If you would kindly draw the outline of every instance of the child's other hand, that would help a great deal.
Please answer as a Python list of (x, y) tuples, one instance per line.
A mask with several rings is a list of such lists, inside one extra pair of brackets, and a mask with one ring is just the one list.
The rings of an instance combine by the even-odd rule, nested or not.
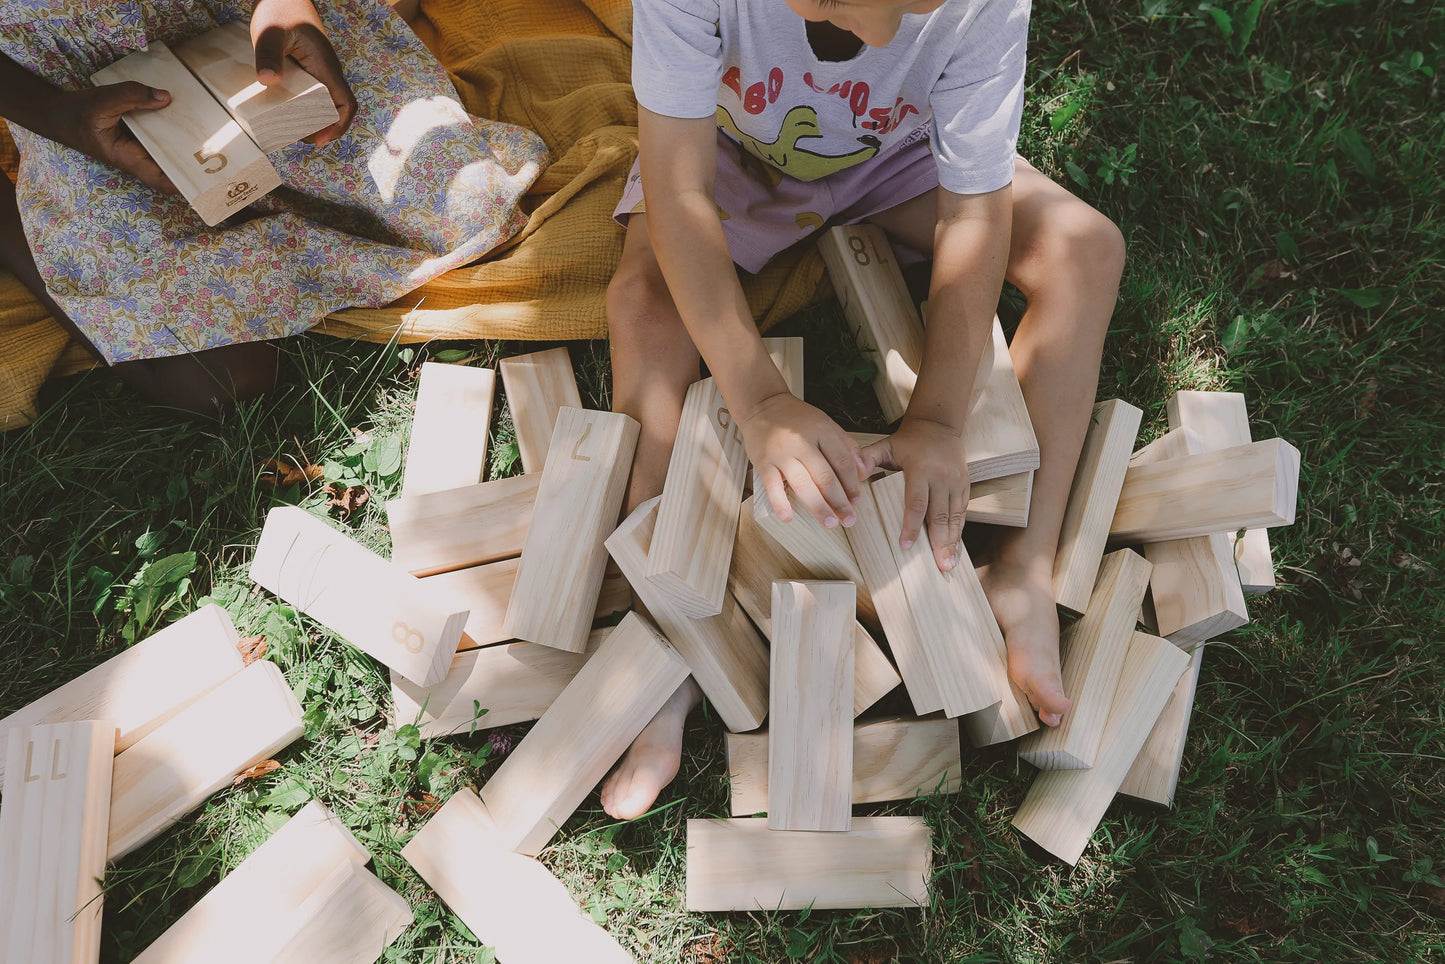
[(765, 400), (739, 424), (749, 457), (757, 471), (774, 512), (781, 521), (791, 522), (793, 511), (785, 489), (790, 486), (801, 502), (824, 527), (851, 526), (857, 520), (853, 506), (860, 495), (862, 468), (856, 442), (823, 412), (784, 391)]
[(177, 188), (140, 143), (122, 123), (122, 115), (132, 111), (158, 110), (168, 105), (172, 99), (169, 93), (133, 81), (84, 89), (60, 95), (65, 101), (57, 105), (56, 116), (64, 119), (65, 128), (58, 131), (56, 140), (134, 176), (157, 191), (168, 194), (177, 194)]
[(864, 448), (860, 455), (868, 475), (879, 467), (904, 471), (905, 493), (905, 512), (899, 544), (906, 549), (915, 542), (926, 520), (928, 538), (940, 571), (951, 571), (957, 563), (957, 551), (969, 495), (969, 474), (960, 432), (939, 422), (905, 416), (894, 434)]
[(251, 34), (255, 52), (255, 65), (260, 83), (270, 86), (280, 83), (287, 56), (294, 59), (301, 67), (327, 87), (339, 115), (337, 122), (305, 138), (306, 142), (322, 146), (341, 136), (350, 126), (357, 109), (355, 97), (345, 79), (337, 54), (327, 37), (311, 0), (258, 0), (251, 21)]

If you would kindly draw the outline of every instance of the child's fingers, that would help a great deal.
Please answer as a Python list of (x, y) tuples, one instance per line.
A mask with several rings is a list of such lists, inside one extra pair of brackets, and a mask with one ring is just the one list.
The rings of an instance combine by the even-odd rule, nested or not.
[[(861, 496), (861, 469), (857, 443), (847, 435), (840, 432), (835, 436), (825, 436), (820, 443), (820, 448), (837, 474), (849, 504), (856, 504)], [(845, 526), (849, 524), (847, 511), (839, 507), (843, 513)]]
[(838, 518), (819, 489), (809, 468), (799, 461), (794, 460), (783, 470), (788, 484), (799, 501), (825, 528), (834, 528), (838, 523)]
[(925, 481), (915, 478), (915, 473), (905, 473), (905, 487), (903, 523), (900, 535), (900, 546), (905, 549), (910, 548), (916, 541), (924, 524), (929, 503), (928, 487)]
[(273, 24), (264, 26), (254, 37), (255, 60), (254, 64), (260, 83), (268, 87), (281, 82), (282, 76), (286, 31), (283, 27)]
[[(853, 508), (853, 503), (843, 485), (841, 474), (819, 449), (803, 455), (803, 463), (816, 487), (832, 513), (846, 525), (851, 526), (855, 519)], [(852, 472), (856, 468), (849, 462), (845, 462), (848, 471)]]
[(793, 514), (790, 501), (787, 496), (785, 481), (780, 471), (775, 466), (769, 465), (759, 469), (758, 475), (764, 490), (764, 495), (768, 500), (776, 517), (783, 522), (790, 522)]
[(965, 502), (947, 487), (934, 485), (930, 489), (930, 503), (928, 513), (928, 532), (936, 563), (941, 572), (951, 571), (957, 564), (957, 547), (961, 534)]
[(892, 452), (891, 435), (860, 449), (860, 460), (863, 464), (862, 477), (866, 479), (880, 468), (895, 470), (901, 468), (897, 463)]

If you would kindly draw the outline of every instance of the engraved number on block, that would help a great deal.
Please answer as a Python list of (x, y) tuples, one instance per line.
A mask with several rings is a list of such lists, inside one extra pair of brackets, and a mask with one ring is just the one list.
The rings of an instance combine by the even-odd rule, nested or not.
[[(202, 169), (205, 173), (212, 174), (217, 173), (225, 168), (228, 162), (224, 154), (220, 153), (207, 153), (202, 150), (199, 150), (193, 153), (196, 160), (202, 167)], [(219, 165), (212, 167), (205, 166), (212, 161), (219, 161)]]
[(731, 416), (729, 409), (725, 407), (722, 407), (717, 410), (716, 417), (717, 424), (725, 430), (730, 430), (727, 434), (736, 441), (740, 441), (740, 437), (739, 430)]
[(861, 266), (867, 266), (875, 261), (880, 265), (889, 264), (888, 259), (879, 251), (876, 241), (872, 246), (872, 253), (871, 258), (868, 250), (870, 246), (866, 239), (857, 235), (849, 235), (848, 240), (848, 245), (856, 263)]
[(392, 633), (395, 642), (404, 646), (409, 653), (416, 654), (421, 652), (425, 643), (424, 635), (403, 622), (399, 621), (393, 624)]
[(577, 440), (574, 446), (571, 458), (576, 461), (591, 461), (590, 456), (580, 454), (581, 445), (588, 439), (594, 423), (588, 422), (585, 426), (582, 434)]
[[(57, 739), (53, 744), (50, 780), (61, 780), (66, 778), (68, 774), (61, 771), (61, 742)], [(32, 740), (27, 743), (24, 783), (41, 779), (42, 774), (34, 773), (33, 768), (35, 744)]]

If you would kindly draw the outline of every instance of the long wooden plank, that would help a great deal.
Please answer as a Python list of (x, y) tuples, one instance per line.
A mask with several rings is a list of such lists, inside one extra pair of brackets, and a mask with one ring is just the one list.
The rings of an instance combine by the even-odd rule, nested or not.
[(1186, 653), (1161, 638), (1135, 632), (1109, 714), (1097, 763), (1090, 769), (1041, 772), (1030, 787), (1012, 823), (1019, 830), (1054, 855), (1073, 865), (1077, 862), (1174, 687), (1189, 660)]
[(656, 523), (660, 498), (654, 498), (639, 505), (606, 540), (606, 547), (633, 588), (641, 602), (689, 666), (696, 681), (729, 730), (748, 731), (760, 725), (767, 713), (769, 656), (766, 647), (732, 596), (726, 593), (721, 614), (695, 620), (677, 611), (671, 599), (660, 593), (643, 575)]
[(520, 555), (530, 524), (541, 475), (533, 473), (387, 502), (386, 509), (393, 546), (392, 563), (419, 577), (475, 566)]
[(161, 833), (231, 781), (235, 775), (289, 745), (304, 732), (301, 709), (279, 669), (268, 661), (255, 662), (115, 757), (107, 857), (113, 862)]
[(770, 712), (768, 819), (770, 830), (847, 831), (851, 824), (853, 755), (852, 696), (854, 688), (852, 624), (856, 604), (853, 583), (837, 581), (778, 581), (773, 583)]
[(1119, 399), (1109, 399), (1095, 405), (1075, 471), (1061, 528), (1053, 569), (1054, 592), (1057, 604), (1076, 613), (1084, 612), (1095, 584), (1113, 516), (1143, 415), (1142, 410)]
[(1066, 630), (1061, 638), (1063, 690), (1072, 703), (1059, 726), (1048, 728), (1026, 737), (1019, 746), (1018, 757), (1043, 769), (1080, 769), (1095, 765), (1122, 670), (1131, 642), (1152, 566), (1144, 558), (1129, 550), (1119, 550), (1105, 557), (1086, 614)]
[(469, 613), (451, 608), (432, 588), (299, 507), (280, 507), (270, 510), (249, 571), (250, 578), (356, 647), (421, 686), (439, 682), (448, 672)]
[(1034, 472), (1030, 470), (975, 482), (971, 480), (968, 504), (965, 515), (965, 522), (971, 522), (1024, 528), (1028, 522)]
[(964, 427), (963, 442), (972, 483), (1038, 469), (1040, 463), (1038, 443), (1000, 320), (994, 317), (991, 339), (982, 356), (975, 380), (970, 410)]
[[(853, 727), (853, 767), (851, 803), (860, 804), (912, 799), (919, 796), (956, 792), (961, 785), (961, 760), (959, 726), (951, 719), (891, 717), (856, 723)], [(762, 731), (745, 734), (725, 734), (730, 794), (730, 812), (735, 818), (768, 811), (769, 781), (769, 732)]]
[(577, 906), (564, 885), (536, 860), (513, 852), (498, 842), (489, 812), (473, 791), (463, 788), (440, 808), (402, 850), (402, 855), (481, 942), (493, 948), (500, 964), (635, 964), (635, 959)]
[(487, 469), (487, 446), (495, 386), (495, 373), (489, 369), (452, 364), (426, 363), (421, 366), (419, 383), (404, 470), (402, 498), (448, 490), (481, 482)]
[(495, 823), (500, 845), (532, 856), (539, 852), (684, 680), (690, 671), (683, 659), (651, 624), (635, 613), (628, 614), (482, 788), (480, 795)]
[(280, 185), (282, 180), (260, 149), (163, 42), (155, 41), (145, 50), (133, 53), (91, 75), (96, 86), (133, 81), (169, 91), (172, 99), (166, 107), (155, 111), (131, 111), (122, 118), (133, 134), (205, 222), (212, 227)]
[(802, 401), (805, 393), (804, 378), (804, 340), (800, 337), (764, 337), (762, 341), (765, 349), (773, 362), (783, 376), (789, 392)]
[(1119, 793), (1168, 807), (1172, 805), (1176, 794), (1205, 645), (1200, 644), (1190, 654), (1190, 661), (1144, 744), (1119, 787)]
[[(425, 577), (423, 581), (444, 599), (447, 609), (467, 609), (468, 615), (459, 651), (472, 649), (513, 639), (504, 626), (520, 561), (518, 557)], [(624, 611), (632, 605), (631, 587), (619, 573), (609, 573), (604, 576), (594, 617), (598, 619)]]
[(102, 894), (116, 728), (112, 722), (90, 720), (11, 728), (5, 742), (6, 770), (3, 807), (0, 811), (0, 961), (54, 964), (94, 964), (99, 958)]
[(292, 934), (268, 960), (273, 964), (373, 964), (413, 921), (414, 916), (409, 903), (363, 867), (355, 864), (343, 864), (336, 869), (323, 887), (300, 905), (290, 917), (287, 928)]
[(799, 564), (806, 578), (851, 581), (858, 587), (857, 604), (860, 617), (870, 623), (877, 623), (876, 609), (843, 527), (826, 528), (805, 508), (790, 491), (788, 496), (794, 513), (793, 518), (785, 524), (777, 517), (765, 492), (755, 492), (748, 501), (757, 524)]
[(640, 425), (625, 414), (566, 408), (559, 413), (503, 629), (509, 635), (573, 653), (584, 652), (609, 557), (604, 542), (615, 526), (625, 493)]
[(524, 472), (540, 472), (544, 464), (558, 413), (564, 407), (583, 408), (568, 349), (560, 347), (549, 350), (501, 359), (499, 365)]
[[(88, 719), (106, 719), (117, 727), (115, 752), (121, 752), (242, 669), (245, 662), (237, 648), (239, 637), (226, 610), (210, 603), (0, 720), (0, 740), (15, 728)], [(5, 759), (0, 755), (0, 784), (5, 776)]]
[(907, 816), (858, 817), (848, 832), (829, 833), (769, 830), (766, 819), (692, 819), (688, 820), (686, 902), (688, 911), (753, 911), (912, 906), (928, 905), (927, 883), (932, 869), (931, 834), (922, 818)]
[(653, 540), (648, 552), (645, 578), (684, 615), (699, 618), (721, 613), (747, 464), (741, 434), (712, 378), (693, 383), (688, 389), (663, 489)]

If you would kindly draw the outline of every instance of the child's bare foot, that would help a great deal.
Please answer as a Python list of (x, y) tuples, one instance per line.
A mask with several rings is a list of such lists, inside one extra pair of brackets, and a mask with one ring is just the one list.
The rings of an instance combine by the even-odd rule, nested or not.
[(977, 569), (990, 605), (1004, 635), (1008, 653), (1010, 678), (1026, 695), (1046, 726), (1058, 726), (1071, 704), (1064, 694), (1060, 677), (1059, 624), (1054, 598), (1051, 568), (1046, 566), (1016, 566), (997, 560)]
[(602, 786), (601, 801), (605, 812), (617, 819), (634, 819), (649, 809), (662, 789), (672, 781), (680, 767), (683, 731), (687, 715), (701, 700), (701, 690), (689, 676), (679, 687), (642, 731)]

